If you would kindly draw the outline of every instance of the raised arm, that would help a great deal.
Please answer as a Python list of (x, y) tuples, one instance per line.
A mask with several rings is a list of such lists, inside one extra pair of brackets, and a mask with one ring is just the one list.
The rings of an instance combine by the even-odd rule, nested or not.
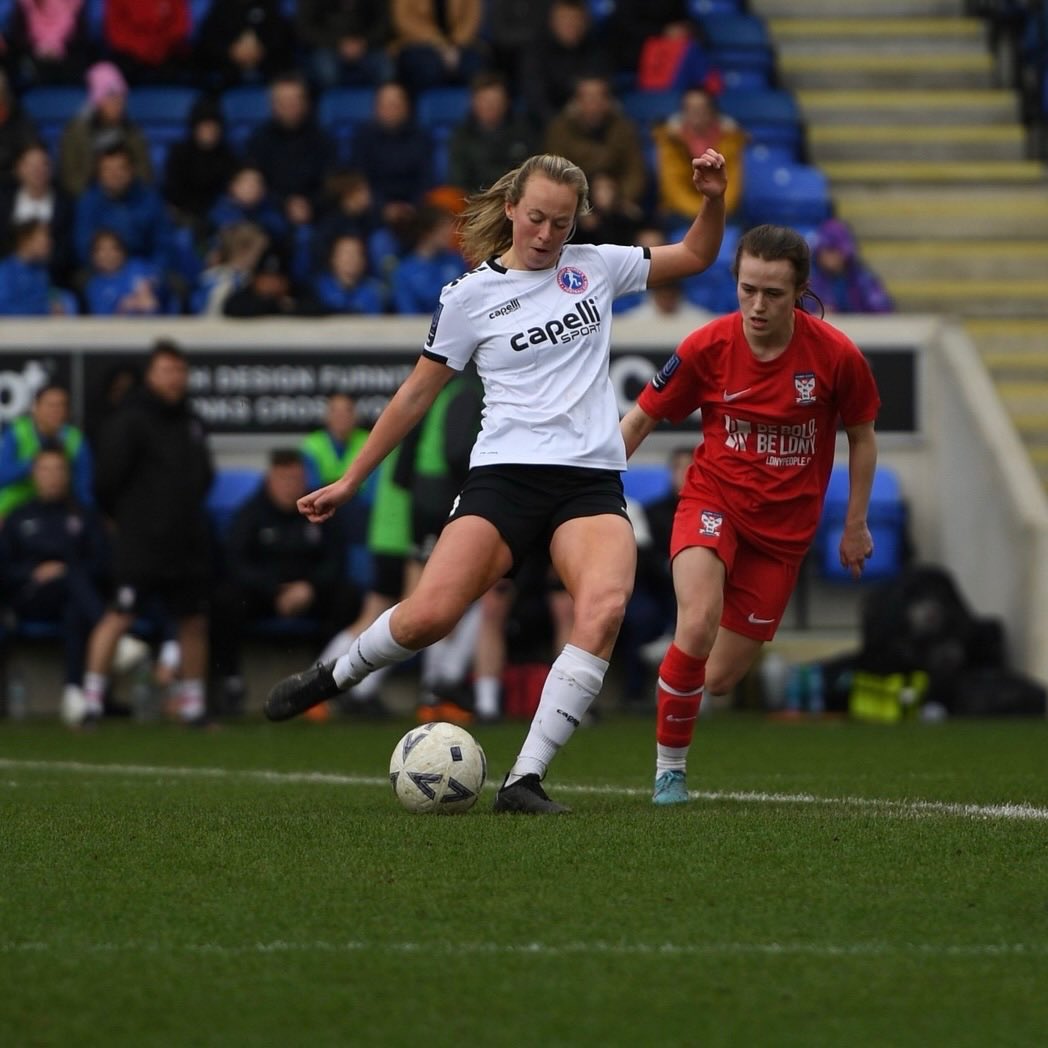
[(299, 499), (298, 508), (311, 522), (318, 523), (331, 517), (338, 507), (353, 497), (370, 474), (403, 439), (425, 414), (442, 388), (456, 373), (454, 369), (422, 356), (411, 373), (394, 395), (375, 423), (368, 438), (358, 454), (340, 479)]
[(651, 248), (651, 261), (648, 279), (649, 287), (691, 276), (705, 270), (716, 260), (724, 234), (725, 222), (724, 194), (727, 186), (727, 175), (724, 158), (721, 154), (708, 148), (701, 156), (692, 160), (692, 176), (695, 187), (705, 198), (702, 209), (682, 239), (678, 243)]

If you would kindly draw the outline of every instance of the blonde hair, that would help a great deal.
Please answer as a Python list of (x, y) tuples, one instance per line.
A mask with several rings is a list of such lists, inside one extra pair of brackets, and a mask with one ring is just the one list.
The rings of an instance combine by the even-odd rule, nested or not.
[(506, 251), (512, 244), (512, 225), (505, 213), (506, 203), (516, 204), (520, 201), (529, 178), (535, 174), (541, 174), (556, 183), (569, 186), (575, 190), (577, 197), (576, 217), (590, 211), (588, 181), (580, 167), (563, 157), (551, 154), (541, 154), (530, 157), (518, 167), (506, 173), (487, 189), (469, 197), (460, 218), (460, 234), (463, 253), (471, 264), (477, 264), (488, 258)]

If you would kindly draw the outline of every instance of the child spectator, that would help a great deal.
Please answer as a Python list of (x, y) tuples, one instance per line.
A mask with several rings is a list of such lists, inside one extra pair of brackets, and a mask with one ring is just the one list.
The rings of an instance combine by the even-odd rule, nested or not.
[(190, 313), (215, 316), (222, 314), (225, 301), (231, 294), (247, 285), (262, 255), (269, 243), (269, 238), (263, 229), (253, 223), (244, 221), (224, 226), (217, 235), (215, 246), (208, 255), (206, 268), (201, 273), (190, 297)]
[(272, 245), (264, 251), (247, 284), (225, 298), (222, 309), (224, 316), (246, 318), (272, 316), (317, 316), (323, 314), (323, 308), (311, 294), (303, 292), (292, 280), (290, 262), (284, 251)]
[(313, 288), (316, 296), (326, 309), (332, 313), (377, 315), (384, 312), (385, 291), (379, 280), (367, 276), (368, 265), (366, 245), (361, 238), (349, 235), (338, 236), (331, 246), (328, 269), (316, 278)]
[(135, 177), (144, 182), (152, 181), (152, 170), (148, 141), (141, 129), (126, 114), (128, 86), (120, 70), (110, 62), (100, 62), (91, 66), (86, 73), (88, 96), (85, 109), (65, 126), (59, 144), (59, 160), (60, 182), (66, 191), (76, 197), (86, 189), (94, 173), (98, 154), (120, 145), (127, 151)]
[(864, 264), (859, 256), (854, 236), (847, 224), (838, 219), (828, 219), (819, 226), (814, 238), (809, 289), (821, 302), (827, 313), (884, 313), (894, 311), (892, 300), (878, 276)]
[(445, 210), (426, 205), (418, 212), (415, 225), (415, 242), (413, 247), (395, 270), (392, 281), (394, 308), (398, 314), (431, 314), (439, 304), (441, 289), (468, 268), (462, 256), (455, 248), (455, 217)]
[(359, 171), (346, 170), (336, 172), (329, 176), (325, 189), (325, 208), (314, 230), (314, 248), (316, 259), (316, 268), (322, 268), (326, 264), (333, 243), (339, 236), (356, 236), (368, 241), (379, 228), (380, 222), (370, 185), (366, 177)]
[(248, 222), (258, 226), (274, 241), (282, 241), (288, 235), (288, 227), (285, 217), (275, 200), (270, 196), (264, 175), (258, 167), (252, 164), (244, 164), (233, 174), (226, 191), (217, 201), (208, 216), (211, 227), (218, 232), (230, 225)]
[(93, 315), (156, 315), (164, 312), (164, 302), (156, 266), (140, 258), (129, 258), (125, 246), (118, 235), (102, 228), (93, 236), (91, 248), (91, 275), (83, 289), (88, 312)]
[(4, 186), (9, 182), (17, 158), (27, 146), (39, 139), (36, 127), (31, 119), (22, 109), (17, 97), (11, 89), (6, 73), (0, 68), (0, 186)]
[(51, 252), (51, 235), (48, 225), (38, 218), (16, 225), (13, 236), (14, 244), (12, 253), (0, 260), (0, 315), (48, 316), (76, 313), (75, 300), (52, 285), (48, 265)]

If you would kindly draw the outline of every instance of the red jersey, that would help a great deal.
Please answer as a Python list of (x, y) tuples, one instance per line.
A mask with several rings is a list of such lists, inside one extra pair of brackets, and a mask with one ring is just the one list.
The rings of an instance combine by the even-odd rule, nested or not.
[(870, 366), (856, 345), (838, 329), (800, 310), (795, 310), (795, 330), (786, 350), (770, 362), (757, 359), (744, 337), (742, 315), (737, 311), (692, 332), (638, 397), (639, 407), (652, 418), (680, 421), (700, 409), (704, 440), (697, 446), (682, 495), (711, 487), (733, 511), (733, 524), (750, 542), (769, 553), (794, 557), (805, 553), (814, 536), (834, 458), (837, 422), (852, 426), (875, 420), (880, 401)]

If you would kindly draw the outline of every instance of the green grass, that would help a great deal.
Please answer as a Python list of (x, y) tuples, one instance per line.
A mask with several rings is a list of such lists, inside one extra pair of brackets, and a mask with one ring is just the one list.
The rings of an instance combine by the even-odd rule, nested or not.
[[(648, 801), (653, 745), (649, 723), (616, 718), (581, 732), (558, 758), (547, 784), (552, 796), (575, 807), (573, 816), (551, 819), (493, 816), (490, 791), (465, 817), (413, 817), (399, 810), (385, 781), (389, 752), (408, 724), (247, 724), (198, 735), (159, 725), (109, 724), (93, 735), (75, 735), (49, 723), (0, 724), (0, 1045), (455, 1045), (504, 1046), (567, 1045), (1041, 1045), (1048, 1021), (1048, 722), (976, 722), (880, 729), (840, 723), (783, 724), (740, 715), (703, 720), (693, 752), (690, 785), (699, 795), (684, 809), (656, 810)], [(503, 773), (525, 733), (520, 724), (476, 729), (495, 775)]]

